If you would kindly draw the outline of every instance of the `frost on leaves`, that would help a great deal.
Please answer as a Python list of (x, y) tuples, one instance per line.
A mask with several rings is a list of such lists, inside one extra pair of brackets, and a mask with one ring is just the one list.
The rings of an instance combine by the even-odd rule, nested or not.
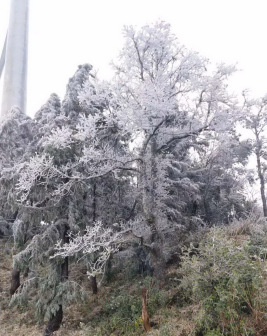
[(70, 242), (66, 244), (62, 245), (59, 241), (56, 246), (56, 253), (52, 258), (59, 256), (63, 258), (70, 256), (76, 255), (81, 252), (82, 256), (80, 259), (87, 258), (89, 269), (87, 273), (89, 277), (104, 273), (106, 263), (112, 254), (118, 251), (121, 241), (122, 237), (122, 233), (114, 233), (112, 229), (104, 226), (102, 222), (98, 221), (99, 222), (95, 222), (93, 226), (87, 226), (85, 234), (70, 235)]

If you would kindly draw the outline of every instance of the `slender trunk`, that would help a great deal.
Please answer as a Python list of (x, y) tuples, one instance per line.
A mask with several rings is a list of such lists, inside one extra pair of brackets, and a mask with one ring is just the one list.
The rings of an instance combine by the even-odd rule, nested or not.
[[(51, 317), (47, 325), (44, 333), (43, 336), (49, 336), (51, 335), (60, 328), (63, 318), (63, 310), (62, 303), (61, 305), (60, 303), (59, 308), (55, 314)], [(65, 257), (62, 263), (59, 267), (59, 273), (58, 275), (61, 282), (67, 281), (69, 273), (69, 268), (68, 257)], [(59, 223), (60, 237), (62, 241), (63, 245), (64, 244), (69, 242), (68, 231), (68, 225), (65, 223)]]
[[(265, 186), (264, 177), (262, 173), (261, 169), (259, 165), (261, 164), (259, 163), (257, 163), (258, 166), (258, 174), (260, 182), (260, 189), (262, 202), (263, 212), (264, 217), (267, 217), (267, 205), (265, 193)], [(257, 162), (259, 161), (260, 162), (257, 157)]]
[[(11, 297), (14, 294), (19, 287), (20, 285), (20, 271), (13, 267), (11, 275), (10, 293)], [(18, 210), (16, 210), (13, 216), (13, 218), (12, 223), (13, 221), (13, 224), (16, 219), (18, 214)]]
[(92, 276), (90, 277), (91, 283), (92, 292), (95, 296), (96, 295), (98, 291), (97, 282), (96, 276)]
[[(68, 279), (69, 271), (69, 262), (68, 257), (65, 257), (63, 262), (61, 266), (61, 281), (63, 282), (67, 280)], [(63, 244), (69, 243), (69, 239), (68, 232), (69, 228), (67, 224), (64, 224), (62, 228), (61, 239)]]
[(14, 268), (13, 267), (11, 278), (11, 283), (10, 292), (11, 296), (14, 294), (19, 287), (20, 285), (20, 271)]
[(206, 223), (209, 225), (211, 224), (212, 220), (212, 214), (209, 203), (210, 201), (205, 197), (204, 196), (203, 203), (203, 204), (205, 216), (204, 218)]
[(105, 274), (105, 280), (106, 282), (110, 282), (112, 278), (112, 255), (111, 255), (106, 264), (105, 272), (104, 276)]
[[(96, 220), (96, 208), (97, 202), (96, 187), (96, 183), (94, 183), (93, 188), (93, 222), (97, 221)], [(96, 276), (92, 276), (90, 277), (92, 293), (95, 295), (97, 294), (98, 290)]]
[(147, 310), (147, 289), (143, 288), (142, 291), (142, 319), (144, 326), (145, 331), (150, 331), (151, 328), (149, 320), (149, 316)]
[(255, 130), (256, 139), (257, 143), (256, 152), (255, 151), (257, 162), (257, 167), (258, 175), (260, 182), (260, 189), (262, 202), (263, 212), (264, 217), (267, 217), (267, 205), (265, 193), (265, 185), (264, 176), (262, 170), (261, 160), (260, 151), (260, 141), (259, 136), (257, 130)]
[(96, 220), (96, 183), (94, 183), (93, 188), (93, 222), (97, 221)]

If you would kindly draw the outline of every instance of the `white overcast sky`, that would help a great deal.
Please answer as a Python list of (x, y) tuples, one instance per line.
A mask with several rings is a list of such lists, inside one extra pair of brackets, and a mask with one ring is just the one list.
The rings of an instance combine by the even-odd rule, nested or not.
[[(53, 91), (63, 97), (68, 79), (72, 76), (79, 64), (88, 63), (92, 64), (102, 78), (110, 78), (111, 72), (109, 64), (111, 60), (115, 59), (123, 43), (122, 32), (123, 25), (134, 25), (141, 26), (161, 19), (171, 24), (174, 32), (182, 43), (188, 47), (197, 51), (215, 63), (223, 62), (233, 64), (237, 63), (242, 72), (235, 75), (232, 81), (232, 87), (236, 92), (240, 92), (245, 88), (249, 88), (255, 96), (266, 94), (267, 88), (267, 0), (135, 0), (30, 0), (29, 62), (28, 67), (28, 94), (27, 113), (32, 116), (48, 98)], [(10, 0), (0, 0), (0, 50), (2, 47), (8, 24)]]

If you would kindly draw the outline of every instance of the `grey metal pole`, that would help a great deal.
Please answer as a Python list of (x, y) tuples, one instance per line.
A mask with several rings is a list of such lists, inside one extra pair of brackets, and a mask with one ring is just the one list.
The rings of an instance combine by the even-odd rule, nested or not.
[(3, 70), (5, 62), (6, 50), (7, 34), (6, 36), (2, 52), (0, 60), (0, 80), (1, 78), (1, 77)]
[(11, 0), (10, 20), (9, 23), (7, 41), (5, 59), (5, 70), (3, 87), (2, 102), (1, 117), (5, 117), (13, 106), (19, 107), (26, 114), (26, 103), (27, 81), (27, 69), (28, 47), (28, 27), (29, 5), (29, 0)]

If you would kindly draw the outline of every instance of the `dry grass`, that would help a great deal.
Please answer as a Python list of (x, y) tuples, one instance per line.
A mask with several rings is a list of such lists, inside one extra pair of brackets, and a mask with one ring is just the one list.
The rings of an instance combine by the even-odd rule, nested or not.
[(255, 330), (257, 336), (266, 336), (267, 334), (267, 262), (266, 259), (264, 263), (265, 265), (265, 272), (262, 289), (257, 298), (255, 306), (252, 310), (252, 314), (251, 315), (247, 317), (246, 322), (247, 326), (250, 328)]
[(5, 241), (1, 241), (0, 244), (0, 290), (1, 310), (0, 314), (1, 336), (21, 336), (25, 335), (30, 336), (39, 335), (39, 330), (34, 326), (29, 326), (29, 317), (27, 313), (20, 312), (16, 309), (12, 309), (8, 308), (9, 300), (9, 291), (11, 272), (12, 268), (11, 247), (9, 243)]
[(266, 219), (257, 215), (252, 215), (246, 218), (247, 219), (237, 220), (237, 219), (232, 222), (230, 226), (226, 227), (225, 228), (226, 231), (228, 235), (232, 237), (243, 236), (248, 236), (252, 234), (254, 230), (258, 227), (262, 227), (267, 225), (267, 223)]
[[(88, 299), (85, 303), (74, 304), (65, 310), (63, 323), (59, 331), (54, 333), (54, 336), (94, 336), (97, 334), (86, 325), (101, 315), (102, 308), (105, 304), (107, 298), (114, 296), (114, 292), (126, 292), (130, 295), (135, 295), (139, 291), (137, 283), (125, 283), (125, 279), (118, 276), (116, 283), (112, 283), (112, 287), (101, 287), (97, 296), (91, 296), (89, 288), (89, 283), (85, 274), (85, 270), (78, 265), (71, 265), (71, 279), (74, 279), (84, 286), (85, 286), (88, 293)], [(0, 240), (0, 302), (1, 306), (0, 317), (0, 336), (41, 336), (44, 329), (44, 325), (38, 326), (34, 316), (34, 312), (28, 311), (26, 312), (14, 307), (12, 308), (8, 307), (9, 301), (9, 288), (12, 265), (11, 253), (6, 253), (11, 250), (11, 245)], [(158, 311), (152, 318), (155, 325), (149, 333), (141, 332), (143, 336), (190, 336), (194, 334), (195, 328), (195, 319), (198, 314), (200, 307), (196, 305), (192, 305), (181, 308), (181, 303), (177, 302), (177, 289), (172, 287), (169, 290), (170, 297), (173, 298), (172, 306), (164, 307)], [(266, 263), (265, 290), (266, 294), (261, 293), (261, 298), (266, 298), (266, 302), (261, 302), (252, 314), (246, 317), (246, 322), (247, 328), (253, 328), (257, 332), (256, 336), (267, 336), (267, 262)], [(239, 243), (248, 238), (254, 229), (259, 224), (256, 219), (250, 219), (240, 222), (237, 221), (225, 229), (226, 234), (234, 239)], [(171, 267), (168, 273), (169, 282), (173, 284), (176, 283), (177, 267)], [(117, 335), (115, 331), (112, 335)]]
[[(10, 297), (9, 292), (10, 280), (12, 267), (11, 246), (7, 241), (0, 240), (0, 309), (0, 336), (35, 336), (42, 335), (43, 328), (45, 327), (36, 325), (36, 320), (32, 311), (24, 312), (16, 307), (11, 308), (8, 306)], [(65, 320), (69, 319), (69, 323), (64, 323), (60, 331), (54, 334), (57, 336), (82, 336), (82, 330), (77, 331), (77, 326), (73, 324), (73, 319), (75, 319), (75, 311), (77, 311), (77, 307), (72, 307), (66, 314)]]
[[(12, 257), (3, 252), (2, 243), (0, 241), (0, 269), (1, 289), (0, 294), (3, 302), (3, 309), (0, 316), (1, 336), (35, 336), (42, 335), (45, 325), (38, 326), (34, 317), (34, 312), (30, 311), (25, 312), (15, 307), (12, 308), (8, 307), (9, 299), (9, 286), (12, 263)], [(59, 331), (55, 332), (53, 336), (94, 336), (94, 332), (91, 333), (86, 326), (87, 322), (95, 318), (100, 314), (107, 297), (110, 297), (114, 291), (114, 287), (119, 288), (118, 291), (128, 291), (129, 294), (134, 294), (138, 290), (135, 284), (129, 284), (125, 285), (123, 279), (119, 279), (117, 284), (111, 287), (101, 287), (97, 296), (93, 296), (89, 294), (87, 302), (83, 304), (74, 304), (65, 310), (63, 323)], [(172, 308), (168, 313), (167, 318), (164, 309), (153, 316), (153, 321), (156, 325), (150, 333), (143, 333), (143, 335), (155, 335), (165, 336), (165, 330), (169, 330), (171, 336), (188, 336), (194, 328), (194, 324), (190, 322), (192, 313), (192, 308), (178, 312), (178, 308)], [(79, 278), (81, 282), (84, 281), (82, 275), (84, 271), (75, 266), (72, 270), (72, 277)], [(89, 285), (83, 282), (83, 285)]]
[(149, 336), (190, 336), (194, 334), (195, 328), (194, 316), (196, 316), (199, 307), (195, 305), (190, 305), (183, 309), (178, 310), (177, 308), (172, 308), (168, 313), (169, 316), (166, 318), (164, 318), (164, 312), (161, 311), (152, 319), (158, 322), (159, 328), (152, 330), (147, 334), (143, 334)]

